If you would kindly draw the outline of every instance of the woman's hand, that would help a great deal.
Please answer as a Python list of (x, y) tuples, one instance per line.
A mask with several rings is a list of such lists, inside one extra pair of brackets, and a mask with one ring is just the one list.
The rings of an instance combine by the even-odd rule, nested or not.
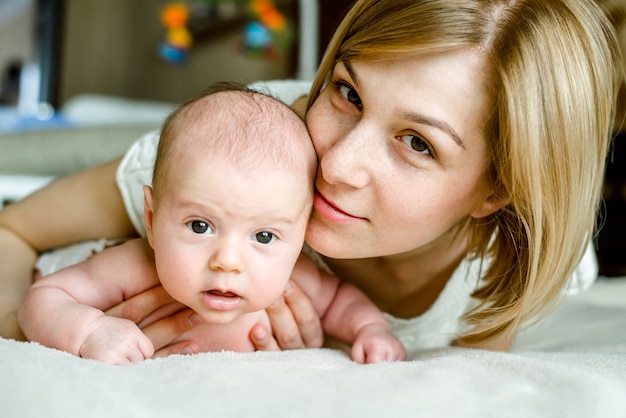
[(162, 357), (174, 354), (193, 354), (199, 351), (198, 345), (192, 341), (180, 341), (172, 343), (178, 336), (203, 322), (201, 318), (190, 309), (169, 296), (163, 287), (159, 285), (133, 297), (106, 311), (107, 315), (131, 320), (137, 324), (153, 343), (155, 351), (154, 357)]
[(324, 335), (320, 319), (311, 301), (295, 282), (290, 281), (281, 297), (272, 305), (266, 309), (269, 316), (274, 335), (264, 325), (258, 324), (250, 331), (250, 339), (257, 350), (272, 351), (291, 349), (310, 348), (321, 347), (324, 341)]

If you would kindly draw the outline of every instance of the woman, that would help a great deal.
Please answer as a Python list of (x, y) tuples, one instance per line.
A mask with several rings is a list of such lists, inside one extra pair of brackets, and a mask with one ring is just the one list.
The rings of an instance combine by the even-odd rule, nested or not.
[[(343, 279), (357, 285), (384, 311), (408, 350), (449, 344), (507, 350), (520, 326), (546, 313), (566, 288), (593, 235), (619, 82), (617, 45), (609, 22), (593, 1), (569, 0), (432, 0), (357, 0), (339, 27), (323, 59), (308, 100), (306, 119), (319, 159), (314, 211), (307, 231), (307, 242), (325, 265)], [(0, 223), (5, 226), (2, 255), (12, 262), (4, 265), (2, 288), (14, 292), (9, 297), (12, 310), (28, 285), (36, 251), (91, 238), (128, 236), (135, 231), (112, 179), (119, 162), (114, 162), (62, 180), (0, 214)], [(259, 325), (250, 336), (259, 349), (292, 348), (321, 345), (322, 335), (310, 303), (294, 285), (270, 310), (275, 338)], [(194, 325), (194, 317), (184, 312), (143, 328), (163, 353), (195, 351), (193, 342), (167, 347), (178, 332)], [(158, 290), (118, 307), (113, 313), (140, 321), (155, 308), (165, 304)], [(135, 179), (126, 161), (118, 172), (118, 186), (125, 191)], [(14, 320), (5, 318), (2, 333), (16, 335)], [(135, 147), (135, 155), (149, 149), (150, 139)], [(72, 196), (71, 202), (55, 200), (62, 195)]]

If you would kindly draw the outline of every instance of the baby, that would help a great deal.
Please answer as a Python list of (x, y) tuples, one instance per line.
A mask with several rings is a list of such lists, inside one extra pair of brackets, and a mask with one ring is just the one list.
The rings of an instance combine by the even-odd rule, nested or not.
[(291, 277), (313, 301), (328, 336), (352, 344), (352, 359), (360, 363), (405, 359), (405, 349), (392, 333), (380, 311), (356, 288), (319, 269), (301, 250), (312, 205), (314, 179), (317, 166), (316, 155), (304, 123), (288, 106), (264, 94), (231, 85), (218, 85), (202, 96), (183, 105), (169, 116), (162, 129), (151, 186), (144, 186), (147, 237), (135, 239), (106, 249), (81, 263), (61, 270), (37, 281), (28, 292), (19, 311), (20, 323), (28, 339), (84, 357), (117, 364), (139, 361), (154, 355), (154, 345), (133, 321), (104, 315), (104, 311), (126, 299), (160, 284), (173, 298), (194, 310), (205, 322), (179, 337), (177, 341), (194, 340), (203, 351), (254, 351), (248, 335), (256, 323), (270, 324), (265, 309), (281, 296)]

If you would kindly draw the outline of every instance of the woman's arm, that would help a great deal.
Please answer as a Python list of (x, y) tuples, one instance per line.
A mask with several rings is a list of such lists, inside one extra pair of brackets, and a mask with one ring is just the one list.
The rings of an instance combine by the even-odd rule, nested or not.
[(115, 171), (120, 160), (116, 160), (109, 163), (59, 179), (23, 200), (10, 204), (0, 211), (0, 336), (8, 338), (25, 339), (17, 323), (17, 310), (22, 298), (32, 282), (34, 263), (38, 253), (59, 246), (94, 238), (114, 238), (132, 235), (134, 230), (125, 210), (115, 182)]
[(38, 252), (91, 239), (128, 237), (136, 234), (133, 226), (127, 214), (115, 181), (115, 173), (120, 160), (116, 159), (112, 161), (74, 174), (59, 178), (40, 190), (20, 201), (9, 205), (0, 212), (0, 225), (12, 231)]

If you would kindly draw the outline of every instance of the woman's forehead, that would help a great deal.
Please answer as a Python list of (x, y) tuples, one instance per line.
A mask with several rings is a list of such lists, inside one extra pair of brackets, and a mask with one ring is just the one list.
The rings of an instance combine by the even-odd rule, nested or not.
[[(484, 119), (492, 106), (492, 99), (487, 88), (487, 71), (485, 71), (485, 59), (473, 49), (461, 49), (442, 53), (423, 54), (390, 60), (370, 61), (347, 61), (338, 63), (334, 74), (348, 77), (363, 100), (369, 100), (370, 107), (379, 102), (393, 107), (417, 106), (421, 113), (439, 113), (439, 118), (454, 119), (457, 114), (460, 120)], [(404, 109), (405, 114), (412, 109)]]

